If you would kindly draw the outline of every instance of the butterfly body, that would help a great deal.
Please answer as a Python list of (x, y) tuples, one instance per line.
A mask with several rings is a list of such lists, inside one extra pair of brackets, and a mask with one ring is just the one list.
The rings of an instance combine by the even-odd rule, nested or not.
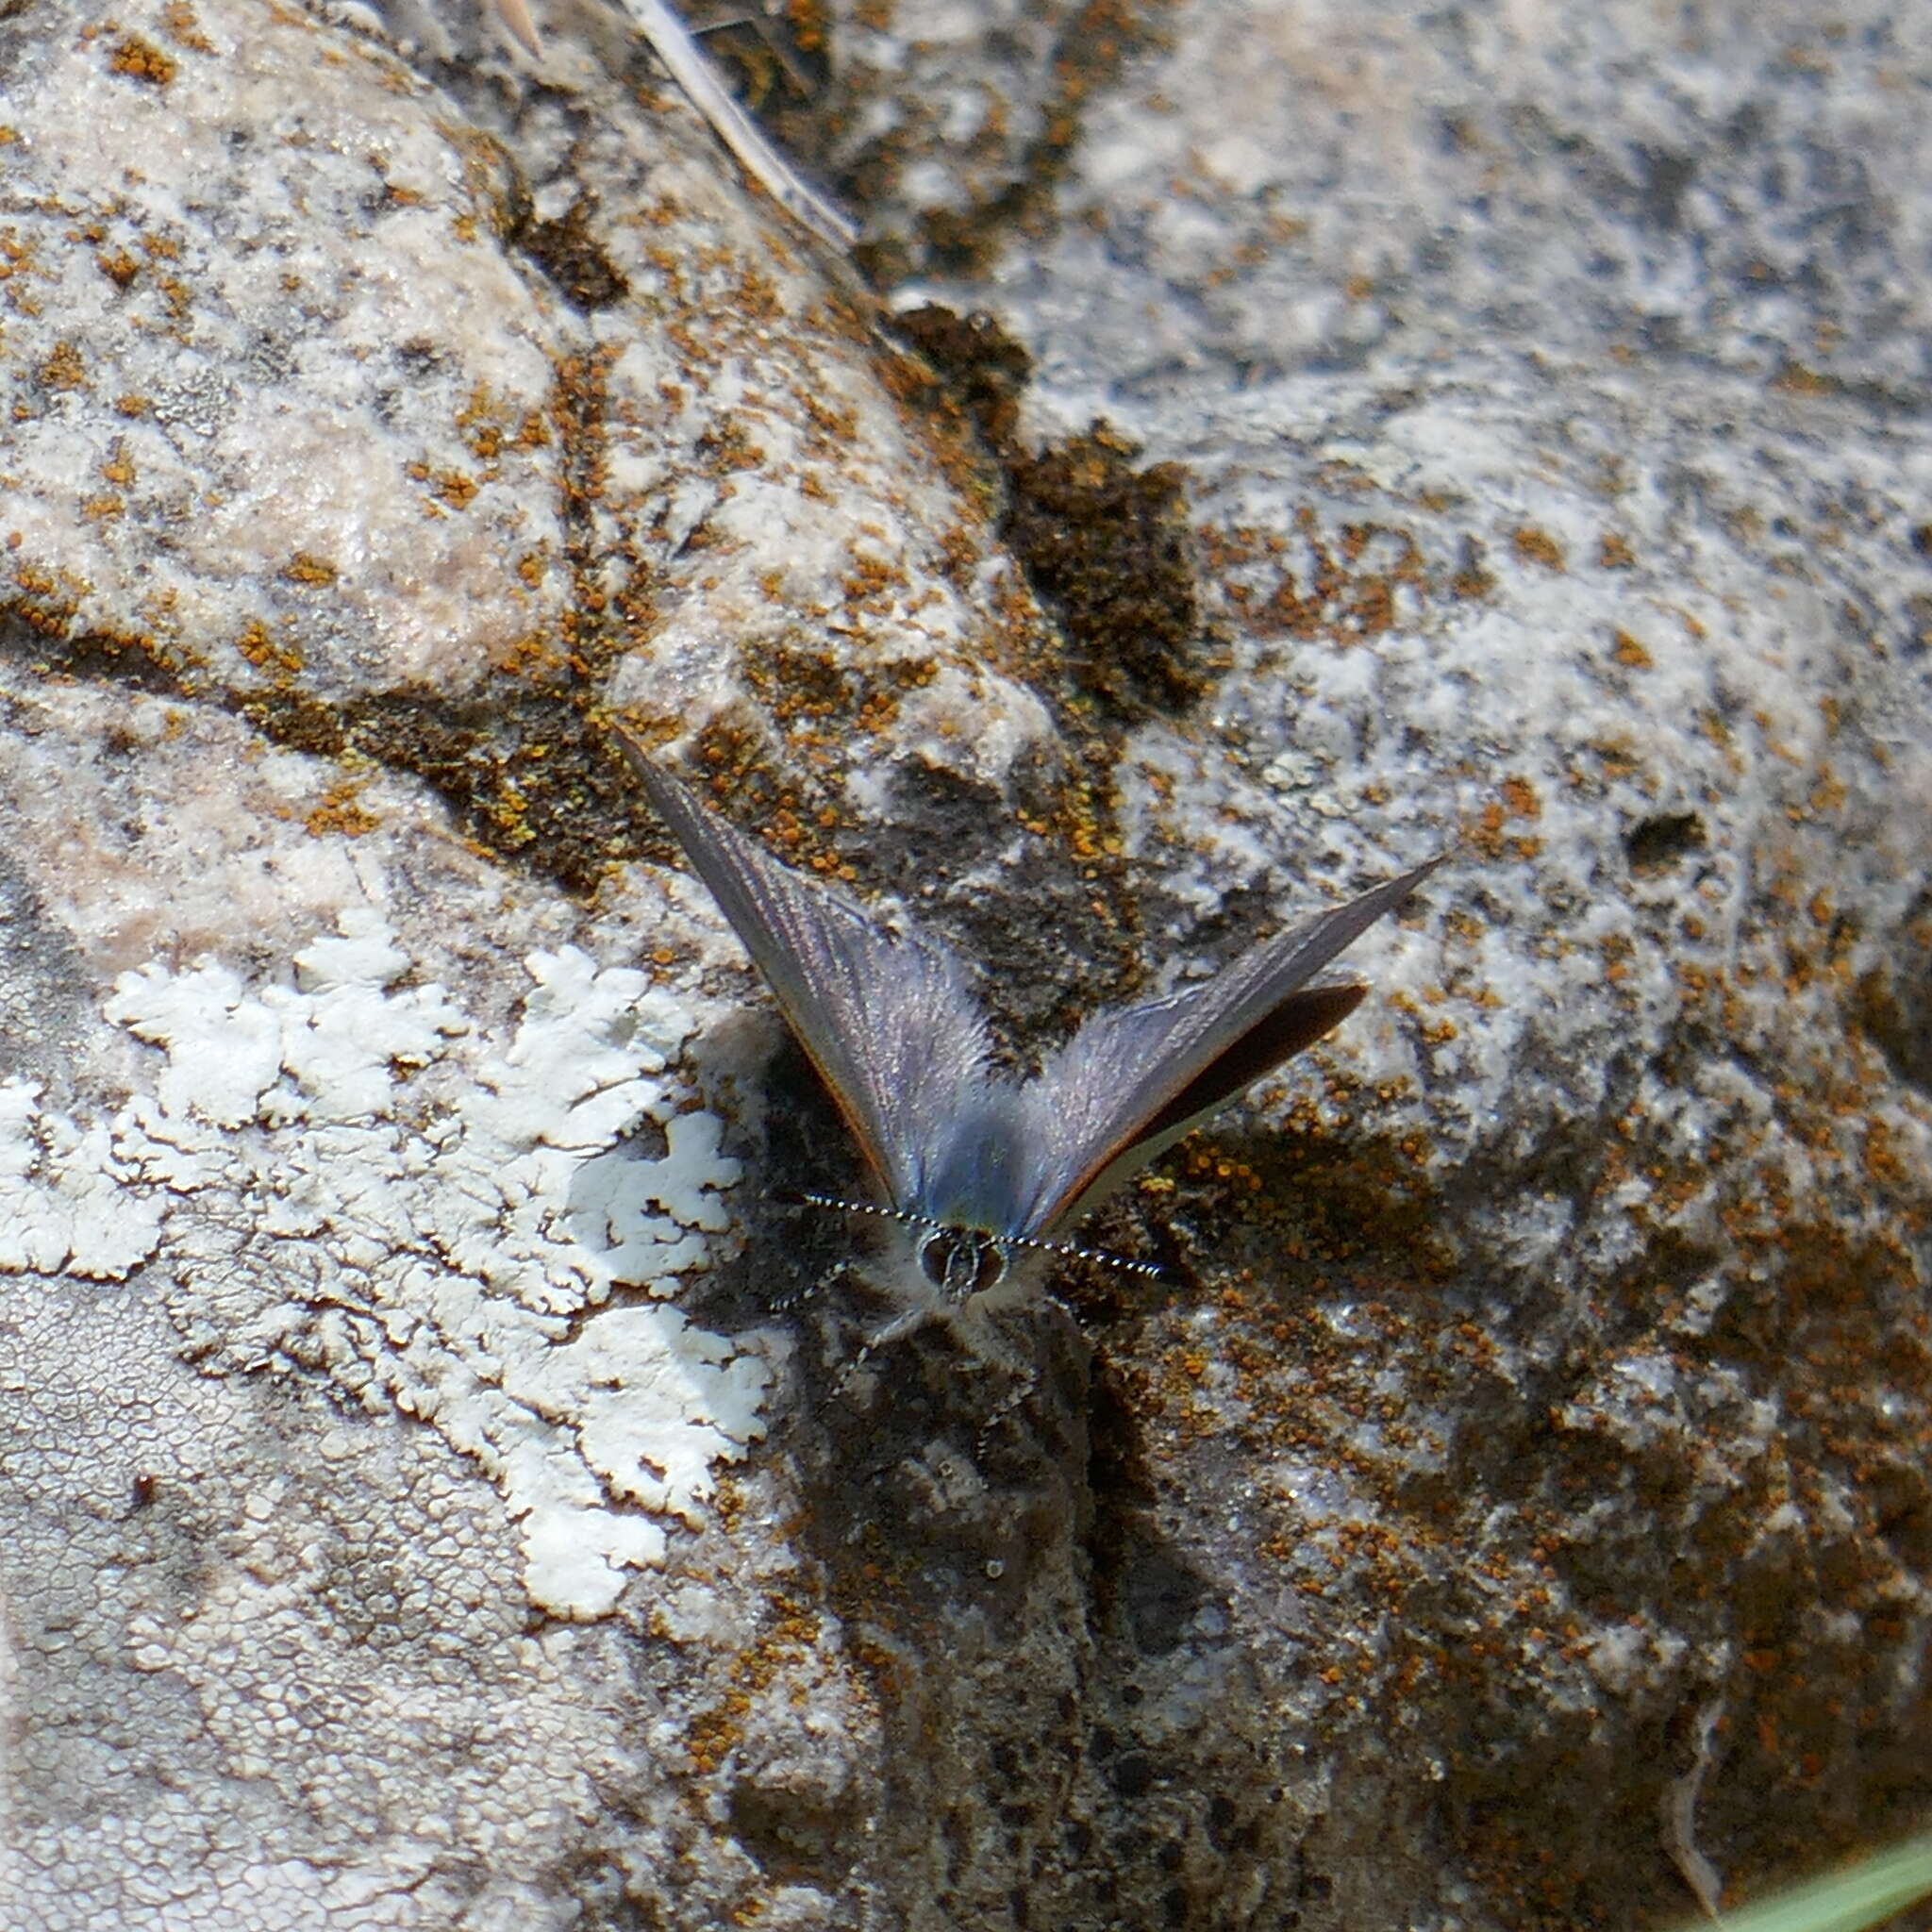
[(916, 1199), (905, 1205), (927, 1219), (949, 1225), (1008, 1234), (1034, 1233), (1026, 1219), (1025, 1126), (1018, 1090), (1007, 1081), (988, 1077), (966, 1091), (958, 1099), (954, 1132), (934, 1153)]
[(995, 1068), (984, 1021), (955, 957), (921, 936), (890, 933), (858, 909), (775, 860), (625, 739), (623, 748), (651, 799), (752, 956), (846, 1121), (873, 1174), (881, 1201), (861, 1210), (899, 1226), (908, 1241), (888, 1287), (905, 1311), (870, 1339), (872, 1347), (931, 1320), (946, 1320), (975, 1353), (1004, 1355), (983, 1317), (1032, 1291), (1060, 1237), (1134, 1173), (1262, 1075), (1337, 1024), (1365, 994), (1362, 986), (1308, 983), (1344, 946), (1407, 898), (1433, 862), (1274, 936), (1206, 980), (1165, 997), (1096, 1013), (1028, 1080)]

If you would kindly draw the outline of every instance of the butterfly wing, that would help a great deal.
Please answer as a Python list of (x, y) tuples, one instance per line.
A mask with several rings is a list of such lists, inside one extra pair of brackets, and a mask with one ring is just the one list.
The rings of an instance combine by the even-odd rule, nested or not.
[(1033, 1234), (1061, 1228), (1257, 1079), (1326, 1033), (1357, 1006), (1367, 990), (1357, 985), (1307, 987), (1307, 982), (1374, 922), (1399, 908), (1439, 861), (1433, 861), (1263, 942), (1206, 982), (1164, 998), (1095, 1015), (1053, 1057), (1026, 1091), (1029, 1129), (1039, 1160), (1021, 1231)]
[(926, 1201), (950, 1125), (983, 1083), (989, 1048), (984, 1026), (956, 962), (929, 943), (887, 933), (836, 896), (787, 868), (698, 801), (690, 789), (656, 765), (627, 739), (619, 741), (658, 813), (671, 830), (769, 984), (790, 1025), (833, 1095), (892, 1206), (911, 1208)]

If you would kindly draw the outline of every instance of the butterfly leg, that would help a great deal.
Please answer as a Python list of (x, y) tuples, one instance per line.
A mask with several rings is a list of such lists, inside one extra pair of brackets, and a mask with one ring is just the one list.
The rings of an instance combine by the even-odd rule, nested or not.
[(1036, 1370), (1026, 1364), (1023, 1376), (1009, 1391), (983, 1419), (975, 1436), (975, 1461), (983, 1464), (995, 1431), (1029, 1399), (1039, 1385), (1040, 1378)]
[(771, 1311), (782, 1314), (795, 1310), (856, 1272), (850, 1259), (841, 1258), (802, 1287), (770, 1298), (766, 1305)]
[[(779, 1316), (795, 1312), (859, 1272), (851, 1259), (841, 1257), (798, 1287), (766, 1297), (765, 1308)], [(878, 1337), (874, 1337), (841, 1365), (829, 1392), (811, 1408), (810, 1412), (815, 1421), (849, 1396), (862, 1373)], [(822, 1343), (829, 1340), (822, 1331)]]
[(924, 1306), (910, 1309), (895, 1317), (869, 1335), (856, 1360), (861, 1361), (878, 1350), (931, 1325), (943, 1318), (943, 1311), (936, 1307)]
[[(936, 1310), (916, 1309), (897, 1317), (872, 1333), (840, 1369), (829, 1392), (814, 1407), (813, 1415), (820, 1418), (835, 1406), (848, 1399), (868, 1369), (874, 1357), (882, 1349), (937, 1320)], [(850, 1263), (841, 1262), (793, 1297), (791, 1306), (796, 1306), (845, 1274), (858, 1273)]]

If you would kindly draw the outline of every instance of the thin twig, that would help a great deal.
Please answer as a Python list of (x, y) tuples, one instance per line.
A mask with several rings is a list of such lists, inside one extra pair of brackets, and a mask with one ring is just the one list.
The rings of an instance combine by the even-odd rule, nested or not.
[[(750, 175), (799, 224), (840, 251), (849, 251), (858, 239), (859, 228), (825, 193), (808, 185), (767, 138), (731, 94), (691, 33), (662, 0), (624, 0), (637, 26), (681, 90)], [(542, 58), (541, 40), (525, 0), (493, 0), (498, 16), (514, 38), (536, 58)]]
[(765, 136), (726, 88), (693, 38), (663, 0), (624, 0), (635, 23), (682, 91), (751, 176), (798, 223), (834, 247), (849, 251), (859, 237), (858, 225), (824, 193), (808, 185)]

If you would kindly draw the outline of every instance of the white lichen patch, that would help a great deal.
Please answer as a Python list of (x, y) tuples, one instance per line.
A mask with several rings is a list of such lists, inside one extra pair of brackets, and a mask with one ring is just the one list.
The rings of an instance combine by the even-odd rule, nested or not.
[[(436, 1429), (498, 1484), (524, 1532), (525, 1579), (534, 1603), (558, 1616), (591, 1618), (611, 1608), (631, 1571), (662, 1559), (666, 1517), (695, 1523), (714, 1467), (757, 1436), (766, 1367), (658, 1301), (706, 1261), (707, 1238), (729, 1224), (721, 1194), (739, 1178), (712, 1116), (687, 1111), (667, 1065), (697, 1024), (691, 1012), (636, 970), (601, 968), (574, 947), (527, 958), (533, 987), (508, 1039), (475, 1023), (440, 985), (404, 983), (412, 963), (374, 912), (358, 911), (296, 957), (290, 983), (258, 985), (212, 958), (177, 971), (155, 962), (122, 976), (106, 1016), (163, 1052), (150, 1091), (133, 1093), (107, 1122), (88, 1124), (44, 1108), (33, 1084), (0, 1085), (0, 1269), (119, 1279), (146, 1265), (169, 1282), (169, 1309), (203, 1357), (232, 1370), (292, 1367), (322, 1373), (370, 1408), (396, 1407)], [(648, 1158), (626, 1143), (648, 1122), (664, 1151)]]
[(39, 1106), (40, 1084), (16, 1080), (0, 1083), (0, 1272), (64, 1273), (93, 1280), (120, 1280), (155, 1252), (162, 1216), (158, 1202), (127, 1190), (125, 1165), (116, 1159), (104, 1128), (84, 1126)]

